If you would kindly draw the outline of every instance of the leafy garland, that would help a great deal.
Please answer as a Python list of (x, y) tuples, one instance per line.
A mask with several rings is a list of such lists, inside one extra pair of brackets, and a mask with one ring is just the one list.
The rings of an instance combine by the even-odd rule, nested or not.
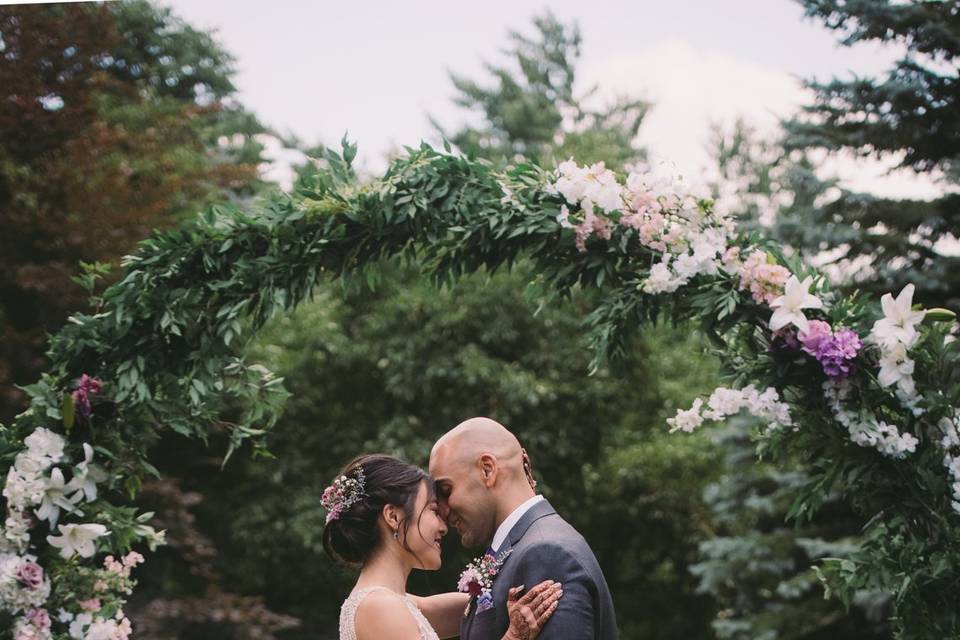
[[(3, 494), (7, 517), (0, 532), (0, 618), (9, 617), (0, 638), (123, 640), (132, 632), (121, 608), (134, 585), (130, 570), (144, 560), (132, 547), (162, 545), (164, 535), (149, 526), (150, 515), (130, 507), (145, 477), (159, 475), (144, 453), (168, 430), (204, 440), (214, 432), (230, 436), (226, 459), (247, 440), (259, 454), (287, 395), (279, 377), (237, 355), (239, 346), (270, 318), (301, 303), (321, 279), (339, 278), (348, 286), (376, 283), (376, 261), (389, 255), (417, 259), (439, 284), (475, 270), (508, 267), (521, 256), (533, 261), (542, 290), (563, 297), (576, 287), (602, 287), (606, 294), (588, 318), (595, 365), (624, 351), (633, 332), (658, 319), (698, 320), (729, 373), (730, 384), (670, 420), (682, 432), (745, 410), (769, 424), (757, 433), (763, 456), (800, 455), (813, 471), (812, 480), (794, 503), (790, 518), (810, 518), (828, 493), (839, 488), (864, 517), (864, 542), (856, 554), (817, 567), (827, 590), (849, 603), (860, 589), (884, 590), (894, 596), (898, 633), (901, 638), (946, 637), (960, 630), (955, 604), (960, 587), (960, 437), (957, 432), (958, 372), (952, 313), (912, 309), (909, 289), (878, 304), (860, 295), (842, 297), (816, 272), (797, 263), (758, 237), (739, 236), (733, 223), (675, 179), (645, 175), (618, 176), (601, 165), (580, 167), (570, 161), (551, 173), (528, 163), (497, 172), (491, 165), (422, 146), (392, 164), (382, 179), (358, 186), (350, 166), (356, 148), (344, 142), (342, 155), (327, 152), (327, 166), (292, 196), (272, 196), (253, 211), (213, 205), (193, 225), (155, 234), (123, 261), (123, 278), (93, 299), (93, 313), (75, 315), (50, 342), (50, 371), (27, 389), (32, 404), (9, 428), (0, 428), (0, 462), (7, 471)], [(79, 280), (93, 291), (97, 266)]]

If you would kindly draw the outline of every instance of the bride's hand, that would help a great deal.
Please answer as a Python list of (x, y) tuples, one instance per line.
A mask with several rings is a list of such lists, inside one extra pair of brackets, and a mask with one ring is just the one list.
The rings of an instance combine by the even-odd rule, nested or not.
[(559, 600), (563, 593), (561, 584), (551, 580), (540, 583), (520, 598), (519, 594), (523, 589), (523, 585), (509, 589), (507, 607), (510, 625), (503, 640), (532, 640), (536, 638), (543, 626), (557, 608)]

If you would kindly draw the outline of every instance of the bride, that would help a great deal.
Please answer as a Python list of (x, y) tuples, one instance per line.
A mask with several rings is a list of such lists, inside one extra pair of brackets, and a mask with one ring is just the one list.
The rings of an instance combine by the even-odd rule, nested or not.
[[(325, 550), (335, 560), (362, 567), (355, 587), (343, 604), (340, 617), (340, 640), (434, 640), (456, 636), (470, 598), (468, 594), (455, 592), (423, 597), (406, 594), (407, 579), (412, 569), (437, 570), (441, 567), (441, 539), (448, 530), (439, 513), (432, 481), (423, 470), (390, 456), (374, 454), (361, 456), (347, 464), (332, 485), (324, 491), (321, 503), (327, 511), (327, 524), (322, 537)], [(506, 603), (510, 625), (503, 640), (533, 640), (555, 610), (562, 593), (560, 584), (547, 580), (521, 595), (522, 585), (511, 589)]]

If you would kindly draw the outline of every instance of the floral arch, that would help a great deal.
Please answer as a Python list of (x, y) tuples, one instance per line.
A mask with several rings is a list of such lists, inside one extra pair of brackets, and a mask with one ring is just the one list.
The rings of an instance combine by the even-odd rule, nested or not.
[(912, 307), (912, 286), (880, 300), (838, 294), (821, 274), (792, 260), (760, 237), (739, 235), (734, 222), (673, 178), (648, 175), (619, 176), (603, 167), (565, 163), (554, 173), (526, 163), (499, 171), (487, 164), (423, 146), (393, 163), (382, 178), (358, 186), (349, 167), (356, 149), (345, 142), (342, 155), (328, 154), (328, 165), (294, 195), (272, 197), (252, 211), (213, 205), (192, 224), (154, 235), (123, 261), (123, 277), (94, 300), (94, 312), (74, 315), (50, 343), (51, 370), (28, 388), (32, 405), (0, 434), (5, 520), (0, 531), (0, 614), (14, 622), (0, 638), (125, 638), (132, 632), (121, 608), (135, 583), (130, 572), (144, 558), (132, 549), (161, 545), (164, 535), (149, 526), (150, 514), (114, 502), (134, 500), (143, 478), (160, 474), (145, 457), (147, 446), (169, 430), (201, 439), (214, 429), (230, 432), (230, 453), (247, 440), (259, 448), (286, 395), (279, 377), (235, 354), (235, 342), (308, 297), (321, 278), (365, 279), (374, 260), (393, 255), (417, 257), (438, 283), (481, 268), (493, 269), (530, 258), (546, 288), (561, 296), (575, 287), (601, 287), (605, 294), (588, 318), (597, 362), (624, 350), (633, 331), (659, 318), (697, 320), (723, 362), (731, 382), (668, 421), (675, 431), (689, 431), (745, 410), (761, 419), (759, 451), (772, 457), (789, 450), (803, 457), (815, 473), (790, 512), (797, 520), (811, 517), (828, 491), (840, 489), (864, 518), (864, 544), (851, 558), (824, 561), (818, 568), (826, 589), (849, 602), (858, 589), (883, 589), (894, 596), (899, 637), (948, 637), (960, 628), (955, 604), (960, 595), (960, 395), (953, 313)]

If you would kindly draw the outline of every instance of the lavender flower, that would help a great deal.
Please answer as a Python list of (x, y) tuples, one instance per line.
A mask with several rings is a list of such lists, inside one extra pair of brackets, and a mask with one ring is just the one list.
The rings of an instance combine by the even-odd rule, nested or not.
[(832, 332), (830, 325), (826, 322), (819, 320), (812, 320), (808, 322), (808, 328), (799, 332), (798, 337), (804, 351), (808, 354), (816, 357), (820, 346), (823, 341), (830, 339)]
[(854, 371), (854, 361), (862, 346), (862, 342), (857, 333), (850, 329), (841, 328), (828, 337), (821, 339), (817, 346), (815, 356), (822, 366), (825, 373), (832, 378), (846, 378)]

